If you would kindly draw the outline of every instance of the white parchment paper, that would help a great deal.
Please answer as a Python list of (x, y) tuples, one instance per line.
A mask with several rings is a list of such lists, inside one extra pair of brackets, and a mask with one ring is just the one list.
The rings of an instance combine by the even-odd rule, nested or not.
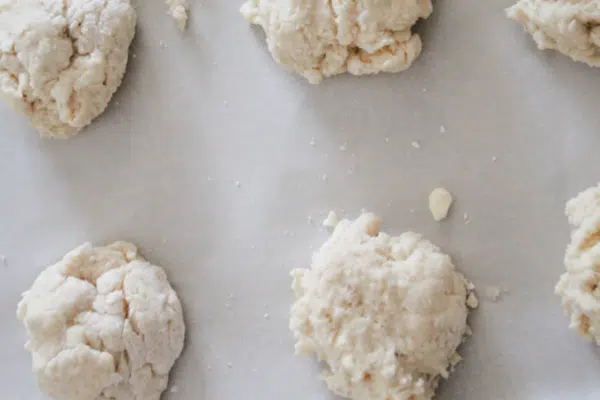
[[(363, 207), (383, 217), (385, 230), (394, 235), (410, 229), (421, 233), (452, 255), (457, 265), (479, 287), (498, 286), (510, 291), (494, 304), (484, 298), (470, 320), (475, 335), (460, 349), (464, 359), (450, 380), (439, 388), (439, 400), (512, 400), (597, 399), (600, 395), (598, 350), (569, 330), (553, 287), (563, 269), (562, 260), (569, 233), (563, 213), (564, 201), (600, 180), (600, 90), (600, 72), (551, 52), (539, 52), (518, 25), (504, 18), (503, 10), (511, 0), (468, 0), (436, 1), (434, 15), (419, 26), (425, 45), (421, 58), (406, 73), (362, 78), (344, 76), (313, 86), (277, 67), (267, 52), (261, 32), (247, 25), (238, 13), (239, 1), (191, 0), (190, 28), (180, 36), (162, 1), (137, 1), (139, 26), (126, 79), (106, 113), (77, 138), (67, 141), (41, 141), (21, 118), (0, 105), (0, 252), (7, 260), (0, 268), (0, 383), (3, 400), (42, 399), (32, 375), (30, 358), (23, 348), (26, 337), (14, 314), (17, 301), (40, 271), (86, 240), (101, 245), (118, 239), (134, 241), (149, 260), (165, 267), (184, 304), (188, 328), (187, 345), (171, 379), (177, 390), (164, 398), (220, 400), (255, 399), (333, 399), (317, 378), (319, 368), (313, 359), (293, 356), (293, 340), (288, 331), (288, 310), (292, 300), (289, 270), (309, 265), (311, 252), (327, 238), (319, 223), (330, 209), (354, 219)], [(443, 184), (457, 198), (449, 219), (438, 225), (429, 215), (426, 202), (430, 190)]]

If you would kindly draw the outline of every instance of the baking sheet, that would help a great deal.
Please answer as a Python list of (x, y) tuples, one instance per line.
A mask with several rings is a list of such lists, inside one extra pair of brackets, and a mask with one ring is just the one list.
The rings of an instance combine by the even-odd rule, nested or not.
[[(0, 385), (5, 399), (42, 399), (32, 376), (29, 356), (23, 349), (25, 334), (15, 317), (16, 302), (42, 269), (85, 240), (101, 245), (119, 239), (134, 241), (151, 261), (165, 267), (183, 302), (188, 330), (186, 348), (171, 378), (177, 392), (165, 394), (165, 399), (333, 399), (317, 378), (318, 367), (313, 359), (293, 356), (293, 340), (287, 328), (291, 294), (289, 270), (309, 266), (310, 254), (328, 236), (318, 225), (330, 209), (355, 218), (363, 207), (382, 216), (386, 232), (397, 234), (407, 230), (420, 232), (452, 255), (457, 266), (480, 287), (495, 285), (510, 291), (497, 302), (483, 301), (470, 320), (474, 334), (460, 350), (465, 360), (439, 391), (439, 400), (597, 399), (600, 394), (598, 350), (569, 331), (553, 287), (560, 273), (569, 231), (563, 213), (564, 201), (599, 180), (600, 112), (599, 72), (550, 52), (539, 52), (518, 26), (502, 16), (510, 0), (469, 0), (437, 1), (434, 16), (419, 26), (426, 47), (413, 68), (402, 74), (360, 78), (344, 76), (313, 86), (277, 67), (268, 55), (261, 32), (248, 26), (238, 14), (239, 1), (192, 1), (189, 31), (180, 36), (161, 1), (137, 2), (139, 25), (126, 80), (105, 114), (82, 134), (71, 141), (41, 141), (22, 119), (0, 105), (0, 253), (6, 256), (0, 287), (2, 325)], [(426, 201), (429, 191), (442, 184), (457, 197), (449, 219), (437, 225), (428, 213)]]

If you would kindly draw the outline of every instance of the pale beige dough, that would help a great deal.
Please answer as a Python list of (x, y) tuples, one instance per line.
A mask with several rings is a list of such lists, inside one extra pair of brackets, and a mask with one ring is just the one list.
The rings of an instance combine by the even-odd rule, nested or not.
[(551, 49), (561, 52), (576, 61), (584, 62), (591, 66), (600, 67), (600, 2), (596, 0), (521, 0), (505, 11), (508, 17), (522, 24), (526, 32), (532, 35), (539, 49)]
[(419, 18), (426, 18), (432, 13), (432, 4), (430, 0), (367, 0), (359, 2), (351, 0), (327, 1), (295, 0), (248, 0), (242, 7), (241, 12), (247, 20), (262, 27), (265, 31), (267, 44), (274, 59), (282, 66), (305, 77), (310, 83), (319, 83), (323, 78), (347, 72), (356, 75), (374, 74), (381, 72), (399, 72), (407, 69), (420, 54), (422, 45), (420, 37), (410, 31)]
[(561, 276), (555, 290), (561, 298), (565, 311), (570, 318), (570, 327), (576, 330), (585, 337), (594, 341), (600, 345), (600, 229), (600, 186), (594, 186), (580, 193), (566, 204), (566, 214), (572, 227), (571, 241), (566, 250), (565, 259), (566, 272)]
[(315, 354), (325, 365), (322, 378), (333, 392), (344, 397), (357, 400), (424, 400), (433, 398), (440, 377), (448, 378), (453, 366), (461, 359), (456, 350), (470, 330), (467, 325), (468, 305), (477, 307), (477, 299), (471, 292), (473, 287), (455, 268), (450, 258), (434, 245), (416, 233), (408, 232), (394, 238), (380, 231), (380, 220), (372, 214), (364, 214), (354, 221), (341, 220), (326, 243), (314, 254), (311, 269), (297, 269), (293, 271), (293, 288), (297, 299), (291, 309), (290, 327), (296, 340), (296, 353), (301, 354)]
[(28, 339), (26, 348), (31, 354), (34, 372), (41, 390), (56, 400), (158, 400), (167, 386), (169, 372), (183, 348), (185, 329), (181, 305), (177, 295), (170, 285), (163, 269), (149, 263), (139, 255), (136, 247), (129, 243), (117, 242), (105, 247), (95, 247), (85, 244), (68, 253), (62, 260), (42, 271), (29, 290), (25, 292), (18, 306), (17, 315), (26, 328)]
[(440, 221), (446, 218), (448, 214), (450, 208), (454, 200), (452, 194), (445, 188), (440, 187), (433, 190), (428, 197), (428, 201), (429, 209), (435, 221)]
[(129, 47), (135, 32), (136, 14), (129, 0), (0, 0), (0, 96), (15, 110), (25, 115), (42, 136), (56, 138), (66, 138), (76, 134), (104, 111), (114, 93), (121, 83), (127, 64)]

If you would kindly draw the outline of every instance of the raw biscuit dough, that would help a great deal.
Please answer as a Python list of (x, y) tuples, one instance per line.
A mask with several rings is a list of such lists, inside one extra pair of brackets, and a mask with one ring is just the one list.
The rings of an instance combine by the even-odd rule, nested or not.
[(108, 246), (95, 248), (87, 243), (70, 252), (59, 262), (42, 271), (29, 290), (25, 292), (18, 306), (17, 314), (27, 330), (28, 338), (26, 349), (31, 353), (34, 371), (42, 391), (57, 400), (158, 400), (167, 386), (169, 371), (182, 351), (185, 331), (181, 305), (176, 293), (171, 287), (162, 268), (150, 264), (139, 255), (135, 246), (124, 242), (117, 242)]
[(570, 243), (567, 248), (565, 258), (566, 273), (562, 275), (555, 289), (556, 293), (561, 297), (565, 311), (570, 317), (570, 327), (575, 329), (585, 337), (594, 340), (600, 346), (600, 272), (598, 268), (600, 264), (600, 185), (583, 191), (566, 204), (566, 214), (573, 229)]
[(525, 30), (532, 35), (539, 49), (554, 49), (570, 57), (574, 60), (584, 62), (591, 66), (600, 67), (600, 2), (585, 0), (521, 0), (506, 11), (508, 17), (522, 24)]
[(323, 78), (347, 72), (356, 75), (373, 74), (381, 72), (399, 72), (408, 68), (419, 55), (422, 47), (420, 37), (410, 31), (419, 18), (427, 18), (432, 12), (432, 0), (369, 0), (358, 2), (349, 0), (331, 1), (285, 0), (248, 0), (240, 9), (246, 19), (264, 29), (269, 50), (276, 61), (284, 67), (303, 76), (311, 83), (319, 83)]
[(467, 323), (468, 303), (476, 307), (478, 301), (471, 292), (473, 286), (456, 270), (449, 257), (434, 245), (412, 231), (393, 238), (380, 231), (380, 220), (372, 214), (364, 214), (354, 221), (341, 220), (329, 240), (314, 254), (311, 269), (297, 269), (293, 271), (293, 288), (297, 299), (291, 310), (290, 328), (296, 339), (296, 353), (301, 354), (315, 354), (326, 366), (322, 376), (330, 389), (338, 395), (355, 400), (424, 400), (433, 398), (440, 377), (448, 378), (451, 368), (461, 359), (456, 350), (469, 330)]
[(134, 36), (136, 20), (135, 12), (129, 0), (0, 0), (0, 97), (4, 98), (12, 108), (26, 115), (31, 123), (43, 136), (58, 138), (73, 136), (103, 112), (120, 84), (126, 68), (129, 46)]

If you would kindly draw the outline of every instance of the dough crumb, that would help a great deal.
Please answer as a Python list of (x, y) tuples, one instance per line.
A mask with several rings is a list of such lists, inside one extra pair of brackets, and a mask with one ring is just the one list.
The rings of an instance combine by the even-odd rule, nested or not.
[(444, 125), (441, 125), (440, 128), (440, 133), (446, 133), (446, 129)]
[(429, 209), (435, 221), (440, 221), (446, 218), (448, 214), (450, 208), (453, 202), (453, 196), (446, 188), (440, 187), (433, 190), (430, 194), (428, 199), (429, 201)]
[(479, 303), (479, 301), (475, 294), (472, 292), (468, 294), (467, 301), (466, 303), (469, 308), (474, 309), (478, 307)]
[(416, 149), (420, 149), (421, 147), (420, 143), (418, 141), (414, 141), (410, 144)]
[(177, 26), (181, 31), (185, 30), (187, 26), (188, 16), (188, 11), (189, 7), (186, 0), (166, 0), (166, 4), (170, 7), (169, 8), (168, 14), (175, 20)]
[(334, 229), (337, 225), (339, 221), (339, 219), (336, 213), (333, 210), (328, 213), (327, 217), (323, 220), (322, 225), (326, 228), (330, 229)]

